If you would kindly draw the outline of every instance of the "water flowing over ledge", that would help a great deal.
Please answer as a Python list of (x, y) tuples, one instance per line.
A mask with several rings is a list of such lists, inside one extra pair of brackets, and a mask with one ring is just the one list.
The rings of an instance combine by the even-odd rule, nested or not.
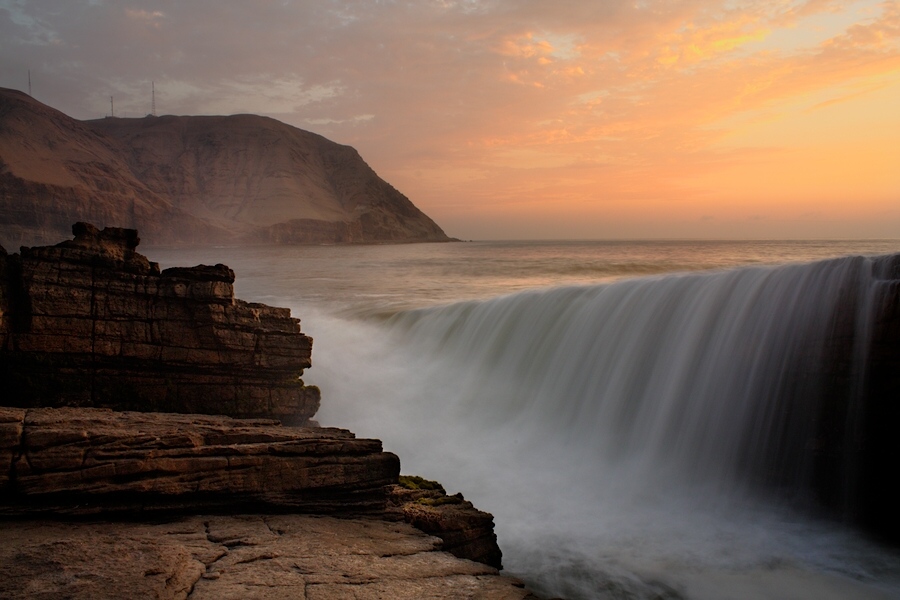
[(472, 389), (491, 390), (489, 403), (473, 408), (491, 419), (542, 429), (578, 441), (580, 453), (607, 462), (630, 461), (640, 472), (666, 470), (687, 481), (739, 488), (749, 477), (787, 486), (792, 492), (823, 485), (840, 487), (821, 491), (826, 502), (854, 512), (859, 490), (850, 489), (860, 474), (868, 409), (863, 397), (874, 330), (886, 318), (884, 305), (898, 284), (885, 279), (898, 261), (855, 257), (805, 265), (737, 270), (722, 273), (638, 279), (607, 285), (529, 292), (493, 300), (404, 313), (392, 323), (411, 339), (460, 365)]
[[(900, 259), (893, 257), (852, 257), (811, 263), (700, 274), (657, 276), (602, 285), (556, 288), (399, 313), (385, 325), (393, 337), (382, 351), (395, 354), (378, 365), (398, 381), (389, 400), (381, 391), (382, 375), (363, 369), (373, 408), (354, 406), (357, 422), (374, 421), (387, 444), (405, 454), (419, 447), (419, 462), (411, 467), (456, 486), (460, 480), (477, 489), (476, 501), (495, 514), (510, 569), (543, 572), (544, 592), (586, 598), (609, 583), (648, 598), (659, 592), (654, 573), (715, 568), (750, 573), (755, 569), (809, 568), (871, 582), (896, 569), (896, 560), (820, 517), (861, 524), (878, 534), (898, 539), (897, 500), (883, 483), (896, 469), (897, 454), (892, 445), (898, 417), (892, 398), (896, 398), (900, 331)], [(677, 588), (688, 597), (703, 597), (711, 578), (681, 576)], [(348, 371), (358, 367), (353, 350), (342, 360)], [(341, 390), (356, 385), (351, 381), (331, 382)], [(402, 414), (402, 426), (388, 423)]]

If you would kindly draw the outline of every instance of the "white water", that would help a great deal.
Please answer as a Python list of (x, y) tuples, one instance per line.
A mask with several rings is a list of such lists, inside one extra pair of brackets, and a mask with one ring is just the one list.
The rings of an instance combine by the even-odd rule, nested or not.
[[(897, 556), (836, 525), (804, 516), (762, 494), (746, 478), (767, 458), (778, 455), (780, 468), (802, 484), (806, 464), (773, 434), (780, 406), (794, 396), (814, 395), (816, 386), (785, 389), (780, 375), (785, 368), (803, 368), (796, 360), (814, 361), (838, 296), (848, 288), (859, 303), (858, 326), (866, 332), (866, 305), (876, 285), (867, 259), (700, 274), (655, 276), (606, 284), (535, 290), (490, 299), (401, 311), (387, 320), (344, 316), (348, 299), (339, 294), (306, 304), (292, 270), (308, 266), (297, 261), (271, 263), (268, 275), (256, 272), (251, 295), (238, 288), (238, 296), (292, 307), (315, 338), (314, 366), (303, 379), (324, 388), (320, 422), (350, 428), (362, 436), (378, 437), (402, 457), (403, 471), (435, 479), (494, 514), (506, 567), (545, 595), (578, 598), (900, 598), (900, 561)], [(369, 299), (352, 314), (380, 314), (378, 307), (397, 306), (390, 284), (363, 285)], [(359, 296), (353, 277), (330, 286)], [(791, 421), (788, 433), (802, 437), (805, 419)], [(423, 289), (449, 276), (421, 280)], [(337, 270), (339, 280), (359, 264)]]

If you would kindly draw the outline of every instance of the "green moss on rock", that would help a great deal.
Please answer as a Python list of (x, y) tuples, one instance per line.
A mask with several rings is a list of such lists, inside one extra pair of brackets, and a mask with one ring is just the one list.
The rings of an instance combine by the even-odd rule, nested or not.
[(426, 490), (437, 491), (442, 494), (446, 494), (446, 491), (440, 483), (435, 481), (425, 479), (419, 476), (400, 475), (399, 480), (399, 485), (404, 488), (412, 490)]

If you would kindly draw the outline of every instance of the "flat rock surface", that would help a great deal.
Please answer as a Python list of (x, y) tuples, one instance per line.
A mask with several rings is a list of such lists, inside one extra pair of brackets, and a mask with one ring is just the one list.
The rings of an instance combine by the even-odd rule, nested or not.
[(34, 600), (64, 598), (92, 600), (134, 598), (211, 600), (244, 599), (342, 600), (465, 599), (535, 599), (518, 580), (499, 576), (495, 569), (435, 550), (441, 542), (403, 523), (364, 519), (351, 520), (299, 515), (246, 515), (238, 516), (193, 516), (174, 521), (149, 524), (128, 522), (64, 522), (48, 521), (0, 522), (0, 599), (23, 599)]

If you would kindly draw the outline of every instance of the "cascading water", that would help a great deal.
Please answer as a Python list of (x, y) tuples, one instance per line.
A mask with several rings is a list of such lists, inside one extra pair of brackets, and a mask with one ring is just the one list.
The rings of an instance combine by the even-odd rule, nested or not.
[(608, 463), (628, 460), (636, 476), (663, 468), (688, 481), (735, 486), (750, 472), (778, 470), (770, 475), (802, 484), (806, 478), (803, 448), (814, 435), (819, 410), (814, 400), (822, 395), (825, 382), (808, 375), (821, 369), (837, 319), (853, 311), (862, 331), (869, 320), (866, 303), (872, 264), (859, 258), (771, 269), (747, 269), (710, 275), (691, 275), (632, 280), (609, 285), (523, 293), (489, 301), (408, 312), (397, 316), (391, 324), (421, 353), (438, 356), (466, 375), (460, 399), (474, 415), (496, 422), (514, 422), (516, 427), (537, 427), (577, 445), (579, 454)]
[[(404, 470), (439, 479), (451, 488), (465, 489), (476, 504), (495, 514), (508, 568), (531, 577), (542, 592), (570, 597), (767, 597), (765, 585), (799, 586), (808, 593), (784, 597), (828, 597), (862, 593), (844, 580), (803, 581), (806, 567), (865, 581), (887, 567), (878, 551), (843, 530), (801, 516), (773, 500), (826, 499), (835, 507), (852, 508), (855, 448), (873, 306), (883, 284), (873, 259), (849, 258), (810, 264), (628, 280), (605, 285), (553, 289), (398, 313), (386, 324), (367, 332), (331, 321), (323, 335), (341, 350), (317, 347), (317, 375), (327, 386), (331, 404), (323, 404), (321, 418), (381, 438), (404, 458)], [(739, 580), (748, 594), (729, 596), (718, 586)], [(341, 398), (369, 398), (367, 406), (343, 404)]]

